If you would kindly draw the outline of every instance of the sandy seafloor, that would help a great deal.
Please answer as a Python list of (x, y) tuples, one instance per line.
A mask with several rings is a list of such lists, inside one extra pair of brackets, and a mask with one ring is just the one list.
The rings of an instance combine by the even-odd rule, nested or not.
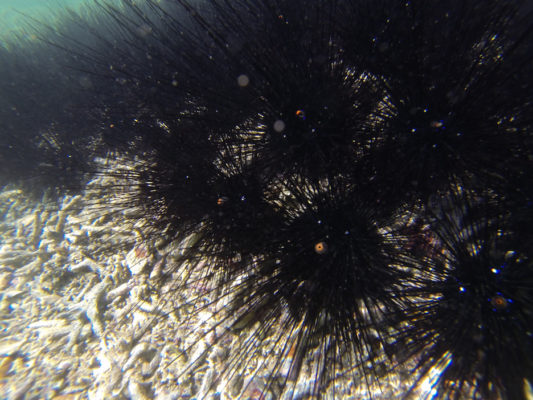
[[(206, 398), (207, 384), (205, 377), (213, 361), (206, 359), (204, 368), (192, 375), (179, 375), (183, 369), (184, 357), (179, 357), (193, 340), (207, 340), (193, 336), (202, 334), (202, 325), (209, 326), (196, 312), (187, 325), (191, 331), (183, 332), (177, 321), (189, 294), (183, 291), (170, 297), (172, 301), (163, 301), (149, 289), (149, 276), (143, 270), (151, 262), (152, 274), (165, 263), (172, 263), (172, 253), (164, 257), (148, 250), (139, 238), (142, 233), (121, 210), (112, 206), (120, 195), (112, 191), (91, 190), (91, 183), (82, 195), (66, 196), (57, 202), (38, 202), (30, 200), (23, 192), (14, 188), (7, 188), (0, 193), (0, 399), (147, 399), (151, 398), (166, 399)], [(102, 178), (93, 181), (92, 186), (102, 189)], [(182, 301), (180, 310), (175, 301)]]
[[(195, 311), (202, 303), (187, 304), (187, 299), (198, 297), (185, 290), (173, 291), (172, 285), (179, 285), (179, 276), (159, 291), (150, 290), (150, 280), (178, 259), (179, 255), (169, 251), (164, 254), (149, 249), (142, 237), (142, 219), (134, 215), (138, 210), (113, 206), (125, 195), (106, 188), (106, 178), (98, 178), (89, 184), (86, 191), (80, 195), (65, 197), (56, 202), (35, 202), (17, 188), (5, 188), (0, 194), (0, 399), (174, 399), (211, 398), (218, 388), (210, 388), (215, 364), (223, 358), (215, 345), (194, 374), (183, 373), (193, 350), (201, 352), (214, 338), (203, 334), (216, 320), (209, 308), (202, 312)], [(233, 383), (232, 393), (239, 395), (243, 387), (242, 381)], [(165, 290), (172, 292), (164, 299), (160, 298)], [(186, 318), (188, 323), (177, 323)]]
[[(128, 200), (127, 188), (132, 185), (118, 182), (104, 174), (89, 183), (82, 193), (63, 197), (57, 201), (32, 201), (23, 191), (13, 187), (6, 187), (0, 194), (0, 399), (214, 399), (273, 400), (291, 398), (303, 400), (312, 398), (304, 378), (290, 393), (260, 392), (268, 377), (262, 365), (276, 359), (275, 354), (258, 353), (227, 380), (221, 378), (236, 348), (244, 343), (247, 333), (221, 335), (220, 311), (225, 305), (223, 300), (215, 301), (209, 297), (209, 282), (184, 287), (183, 268), (179, 269), (180, 261), (179, 246), (160, 248), (144, 239), (143, 230), (150, 226), (139, 208), (123, 206)], [(338, 382), (335, 399), (367, 399), (369, 394), (349, 382)], [(385, 391), (374, 394), (374, 399), (398, 399), (396, 391), (409, 382), (400, 376), (389, 379)], [(182, 271), (156, 290), (153, 284), (163, 271)], [(206, 350), (193, 371), (186, 367)]]

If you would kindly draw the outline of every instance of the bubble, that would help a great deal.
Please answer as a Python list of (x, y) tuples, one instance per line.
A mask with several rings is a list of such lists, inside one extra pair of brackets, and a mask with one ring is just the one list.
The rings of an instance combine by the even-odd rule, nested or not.
[(85, 89), (89, 89), (93, 87), (93, 84), (90, 78), (86, 76), (84, 76), (79, 79), (79, 81), (80, 85)]
[(143, 24), (137, 28), (137, 33), (142, 37), (146, 37), (152, 34), (152, 27), (146, 24)]
[(244, 74), (242, 74), (238, 76), (237, 81), (239, 86), (241, 87), (245, 87), (249, 85), (250, 80), (248, 76)]
[(276, 120), (273, 125), (273, 129), (277, 132), (280, 133), (284, 131), (285, 129), (285, 125), (284, 121), (280, 120)]

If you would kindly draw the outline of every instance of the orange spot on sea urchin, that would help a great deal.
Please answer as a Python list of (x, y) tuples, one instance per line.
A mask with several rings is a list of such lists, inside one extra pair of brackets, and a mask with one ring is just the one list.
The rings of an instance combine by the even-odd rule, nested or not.
[(322, 241), (315, 244), (314, 249), (317, 254), (325, 254), (327, 251), (327, 244), (324, 242)]

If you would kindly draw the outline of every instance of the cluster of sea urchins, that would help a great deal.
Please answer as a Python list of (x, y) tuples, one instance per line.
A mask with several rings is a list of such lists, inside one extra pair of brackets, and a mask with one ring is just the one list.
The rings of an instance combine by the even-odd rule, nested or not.
[[(249, 332), (241, 348), (231, 348), (226, 377), (243, 372), (258, 354), (267, 359), (260, 372), (266, 377), (263, 396), (344, 398), (356, 388), (383, 389), (398, 370), (409, 375), (398, 396), (419, 396), (418, 387), (429, 378), (436, 398), (526, 399), (526, 388), (533, 380), (533, 217), (532, 202), (533, 30), (531, 1), (509, 0), (308, 0), (147, 0), (143, 1), (99, 2), (82, 16), (64, 15), (55, 29), (36, 24), (38, 41), (1, 49), (2, 88), (11, 94), (2, 100), (2, 169), (17, 164), (25, 181), (39, 166), (40, 177), (60, 177), (59, 187), (92, 171), (92, 157), (109, 152), (138, 160), (126, 174), (137, 185), (135, 202), (143, 207), (151, 222), (151, 235), (182, 245), (183, 265), (188, 274), (200, 273), (228, 304), (219, 313), (227, 332)], [(20, 107), (36, 96), (46, 99), (27, 111)], [(26, 54), (42, 62), (29, 64)]]

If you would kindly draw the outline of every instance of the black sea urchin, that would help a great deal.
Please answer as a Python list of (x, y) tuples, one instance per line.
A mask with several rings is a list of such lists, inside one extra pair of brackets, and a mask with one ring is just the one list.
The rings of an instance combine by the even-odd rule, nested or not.
[[(197, 297), (189, 300), (197, 314), (210, 308), (214, 321), (212, 348), (199, 348), (188, 364), (192, 372), (215, 347), (239, 336), (239, 346), (230, 349), (224, 369), (196, 395), (205, 398), (214, 393), (227, 398), (226, 383), (242, 375), (255, 392), (240, 391), (240, 398), (357, 398), (422, 396), (418, 389), (430, 381), (434, 388), (426, 396), (449, 398), (526, 399), (525, 387), (531, 380), (533, 269), (531, 262), (531, 120), (533, 101), (532, 5), (529, 1), (496, 0), (484, 1), (323, 1), (247, 0), (147, 1), (99, 2), (83, 17), (70, 13), (57, 30), (37, 29), (41, 41), (64, 57), (60, 63), (84, 90), (73, 91), (67, 82), (60, 85), (83, 120), (91, 121), (91, 134), (84, 129), (71, 138), (64, 131), (73, 122), (48, 107), (40, 108), (45, 117), (26, 129), (36, 155), (44, 158), (38, 143), (49, 143), (61, 171), (90, 171), (65, 162), (83, 143), (87, 160), (107, 152), (130, 160), (127, 168), (103, 172), (120, 177), (134, 189), (124, 207), (139, 206), (144, 210), (143, 239), (180, 254), (156, 284), (176, 283), (168, 296), (178, 296), (187, 288), (203, 285)], [(26, 143), (14, 138), (17, 122), (2, 135), (2, 153)], [(22, 50), (4, 50), (6, 71)], [(58, 130), (54, 137), (42, 133), (43, 125)], [(20, 101), (13, 91), (4, 103)], [(15, 73), (14, 82), (27, 79)]]
[(421, 292), (423, 297), (431, 300), (410, 308), (412, 322), (401, 331), (399, 342), (406, 343), (405, 354), (417, 354), (415, 372), (424, 374), (434, 368), (441, 370), (434, 390), (441, 396), (448, 398), (481, 398), (485, 399), (512, 398), (524, 398), (524, 382), (531, 381), (532, 368), (530, 355), (532, 324), (530, 309), (532, 270), (529, 252), (530, 245), (506, 210), (501, 208), (502, 202), (489, 195), (482, 197), (461, 191), (442, 200), (442, 204), (432, 210), (429, 224), (433, 237), (434, 248), (439, 250), (426, 263), (436, 274), (436, 279), (429, 280)]

